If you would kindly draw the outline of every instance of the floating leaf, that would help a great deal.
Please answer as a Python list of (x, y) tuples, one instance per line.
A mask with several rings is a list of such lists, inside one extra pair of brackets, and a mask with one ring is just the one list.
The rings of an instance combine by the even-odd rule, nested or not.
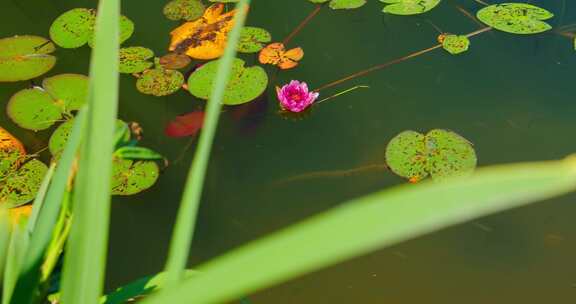
[(112, 170), (113, 170), (112, 179), (112, 195), (132, 195), (143, 191), (154, 185), (159, 175), (159, 168), (155, 161), (137, 161), (126, 159), (114, 158)]
[(173, 121), (169, 122), (165, 129), (165, 134), (170, 137), (181, 137), (192, 136), (196, 135), (203, 125), (205, 112), (200, 111), (197, 111), (182, 115), (176, 117)]
[(205, 9), (204, 5), (201, 1), (197, 0), (172, 0), (165, 6), (163, 10), (163, 14), (169, 19), (174, 21), (181, 20), (191, 21), (197, 19), (202, 16)]
[(366, 0), (309, 0), (310, 2), (315, 3), (325, 3), (329, 1), (330, 1), (329, 6), (333, 9), (353, 9), (361, 7), (365, 4), (366, 4)]
[(135, 47), (120, 48), (120, 56), (119, 69), (120, 73), (127, 73), (129, 74), (142, 72), (152, 67), (154, 63), (148, 60), (154, 57), (154, 52), (148, 48), (142, 47)]
[(172, 94), (179, 90), (184, 82), (184, 76), (179, 71), (160, 68), (156, 68), (154, 69), (146, 70), (136, 82), (136, 86), (139, 91), (144, 94), (158, 96), (164, 96)]
[(12, 82), (33, 79), (47, 72), (53, 68), (56, 62), (56, 56), (48, 55), (55, 51), (55, 47), (53, 43), (43, 37), (33, 36), (15, 36), (13, 37), (0, 39), (0, 82)]
[(159, 63), (162, 67), (166, 69), (170, 69), (174, 70), (184, 68), (190, 64), (192, 60), (190, 57), (184, 54), (170, 53), (168, 54), (163, 56), (159, 58)]
[(20, 164), (24, 159), (26, 152), (22, 143), (8, 132), (4, 128), (0, 127), (0, 180), (4, 179), (9, 173), (17, 169)]
[(7, 107), (8, 116), (18, 125), (23, 128), (37, 131), (47, 129), (55, 123), (71, 113), (71, 111), (77, 110), (87, 101), (88, 79), (86, 76), (77, 74), (62, 74), (47, 78), (43, 82), (44, 88), (36, 87), (22, 90), (13, 95), (9, 101)]
[(506, 32), (516, 34), (534, 34), (544, 32), (549, 30), (553, 27), (542, 20), (547, 20), (555, 16), (550, 12), (534, 5), (523, 3), (503, 3), (488, 6), (483, 8), (476, 13), (479, 20), (496, 29)]
[(244, 27), (242, 30), (238, 47), (238, 52), (247, 53), (255, 53), (259, 51), (263, 48), (265, 44), (271, 42), (271, 34), (264, 29), (256, 27)]
[[(92, 47), (95, 22), (96, 20), (96, 10), (84, 8), (75, 8), (64, 13), (57, 18), (52, 24), (50, 28), (50, 37), (56, 44), (63, 48), (79, 48), (87, 43)], [(134, 23), (124, 16), (121, 16), (120, 25), (120, 43), (122, 43), (132, 35), (134, 30)]]
[(386, 161), (391, 170), (398, 175), (408, 179), (412, 182), (416, 182), (430, 175), (434, 180), (438, 180), (450, 177), (468, 175), (475, 169), (477, 161), (475, 152), (469, 141), (454, 132), (446, 130), (435, 129), (424, 135), (414, 131), (404, 131), (392, 139), (388, 145), (386, 151)]
[(442, 45), (445, 50), (454, 55), (459, 54), (465, 52), (469, 49), (470, 41), (468, 37), (464, 35), (455, 35), (449, 34), (444, 36), (442, 40)]
[(396, 15), (410, 15), (421, 14), (429, 11), (435, 7), (440, 3), (440, 0), (379, 0), (382, 2), (388, 4), (388, 5), (384, 7), (383, 12)]
[(48, 169), (45, 164), (37, 160), (33, 159), (26, 163), (16, 171), (10, 174), (4, 179), (0, 181), (0, 204), (10, 208), (18, 207), (31, 201), (34, 199), (44, 177)]
[[(75, 118), (73, 118), (61, 124), (60, 124), (52, 134), (49, 140), (48, 147), (50, 152), (54, 157), (58, 157), (63, 150), (68, 139), (70, 135)], [(116, 137), (118, 143), (123, 144), (130, 140), (130, 132), (128, 127), (125, 122), (121, 120), (117, 120), (116, 127), (119, 133)]]
[(235, 10), (223, 14), (224, 5), (220, 3), (211, 6), (205, 11), (202, 17), (194, 21), (185, 23), (171, 32), (171, 42), (168, 50), (181, 54), (185, 54), (193, 58), (206, 60), (218, 58), (223, 54), (229, 33), (233, 25)]
[(119, 158), (125, 159), (140, 160), (161, 160), (165, 158), (162, 155), (148, 148), (132, 146), (125, 146), (118, 149), (114, 152), (114, 155)]
[(289, 69), (293, 68), (297, 66), (299, 61), (304, 57), (304, 53), (301, 47), (291, 49), (286, 51), (283, 43), (273, 43), (268, 45), (262, 49), (259, 55), (259, 62), (263, 64), (269, 64), (278, 66), (281, 69)]
[[(236, 105), (249, 102), (260, 96), (266, 89), (268, 82), (268, 76), (262, 67), (256, 66), (246, 68), (245, 63), (242, 59), (235, 58), (232, 67), (230, 79), (227, 86), (224, 94), (223, 103), (227, 105)], [(202, 66), (192, 74), (188, 80), (188, 87), (191, 94), (199, 98), (207, 100), (210, 96), (218, 68), (219, 61), (212, 61)]]

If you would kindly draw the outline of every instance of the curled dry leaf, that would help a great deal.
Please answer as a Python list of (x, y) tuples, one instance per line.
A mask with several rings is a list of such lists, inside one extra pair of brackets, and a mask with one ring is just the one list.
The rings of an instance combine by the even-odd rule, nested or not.
[(299, 61), (303, 58), (304, 54), (303, 49), (299, 47), (291, 49), (286, 51), (285, 47), (283, 43), (273, 43), (268, 45), (262, 49), (259, 55), (259, 59), (260, 63), (265, 64), (269, 64), (277, 66), (281, 69), (289, 69), (293, 68), (297, 66)]

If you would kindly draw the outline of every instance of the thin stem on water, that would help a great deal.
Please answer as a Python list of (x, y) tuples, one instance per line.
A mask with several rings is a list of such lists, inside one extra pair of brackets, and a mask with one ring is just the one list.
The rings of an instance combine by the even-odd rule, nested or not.
[[(323, 90), (343, 83), (349, 80), (366, 75), (372, 72), (383, 69), (401, 62), (405, 61), (409, 59), (414, 58), (432, 51), (442, 47), (442, 44), (437, 44), (437, 45), (418, 51), (397, 59), (381, 64), (377, 65), (361, 71), (357, 72), (345, 77), (335, 81), (331, 82), (320, 87), (314, 90), (315, 92), (319, 92)], [(486, 27), (470, 33), (465, 36), (469, 38), (491, 30), (491, 27)]]
[(286, 45), (305, 27), (320, 11), (323, 5), (322, 4), (318, 4), (315, 8), (298, 26), (284, 39), (282, 43)]

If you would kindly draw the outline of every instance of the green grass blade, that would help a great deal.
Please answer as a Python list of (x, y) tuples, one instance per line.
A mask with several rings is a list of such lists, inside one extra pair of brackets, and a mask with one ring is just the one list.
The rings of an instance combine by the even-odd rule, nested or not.
[(33, 207), (31, 215), (27, 225), (28, 234), (32, 235), (38, 221), (40, 213), (40, 211), (43, 207), (48, 189), (53, 177), (56, 164), (52, 163), (43, 179), (42, 183), (39, 189), (33, 202)]
[(2, 304), (6, 304), (10, 303), (14, 289), (17, 283), (20, 271), (24, 258), (29, 242), (29, 236), (27, 230), (27, 219), (21, 218), (20, 222), (16, 223), (13, 227), (6, 257), (6, 264), (4, 272), (4, 279), (2, 287)]
[(483, 216), (563, 194), (576, 189), (576, 160), (573, 156), (570, 160), (520, 164), (481, 169), (473, 177), (442, 183), (425, 182), (420, 185), (405, 185), (350, 201), (346, 204), (227, 254), (197, 268), (203, 274), (182, 283), (175, 288), (150, 297), (144, 304), (180, 303), (222, 303), (249, 293), (375, 250)]
[[(33, 212), (28, 227), (31, 238), (29, 246), (22, 268), (19, 281), (14, 296), (13, 303), (30, 303), (35, 294), (30, 291), (37, 287), (40, 277), (39, 271), (44, 259), (47, 247), (54, 235), (54, 229), (60, 213), (63, 200), (66, 191), (69, 176), (81, 141), (82, 131), (86, 118), (86, 109), (82, 109), (76, 117), (69, 137), (63, 152), (55, 169), (49, 186), (46, 190), (45, 196), (41, 190), (34, 203)], [(45, 179), (49, 179), (51, 170)], [(43, 196), (44, 200), (40, 200)]]
[(244, 24), (250, 0), (241, 0), (237, 5), (234, 28), (229, 35), (226, 49), (221, 59), (211, 96), (207, 105), (206, 114), (202, 131), (197, 148), (188, 176), (184, 192), (175, 225), (166, 268), (167, 277), (166, 286), (169, 287), (179, 281), (184, 275), (196, 223), (197, 213), (201, 198), (205, 175), (220, 115), (224, 94), (230, 75), (232, 63), (235, 56), (241, 30)]
[[(8, 212), (6, 208), (0, 206), (0, 283), (4, 282), (3, 281), (4, 269), (6, 260), (6, 256), (10, 239), (10, 226), (9, 221)], [(1, 295), (0, 298), (1, 301)]]
[(64, 262), (62, 285), (62, 303), (97, 304), (102, 293), (106, 262), (110, 203), (110, 181), (118, 100), (119, 28), (120, 4), (118, 0), (100, 0), (98, 10), (90, 70), (90, 79), (87, 120), (80, 154), (77, 177), (75, 184), (73, 202), (73, 221), (66, 249), (67, 253)]

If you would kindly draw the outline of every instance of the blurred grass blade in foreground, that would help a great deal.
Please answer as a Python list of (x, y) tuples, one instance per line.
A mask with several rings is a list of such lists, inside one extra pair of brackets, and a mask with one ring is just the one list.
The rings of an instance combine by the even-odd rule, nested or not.
[(576, 158), (572, 157), (567, 160), (529, 163), (499, 166), (479, 170), (472, 177), (439, 183), (424, 182), (417, 185), (405, 185), (349, 201), (348, 203), (229, 253), (197, 268), (201, 274), (184, 282), (173, 289), (151, 297), (145, 304), (184, 303), (222, 303), (255, 291), (346, 260), (385, 247), (483, 216), (567, 193), (576, 189)]
[(67, 246), (62, 279), (62, 303), (98, 304), (102, 291), (106, 262), (109, 222), (110, 196), (110, 182), (118, 99), (119, 33), (120, 1), (116, 0), (101, 0), (98, 6), (90, 71), (87, 121), (79, 156), (78, 173), (74, 186), (73, 209), (73, 221)]
[(219, 60), (219, 66), (214, 85), (207, 106), (203, 129), (199, 141), (189, 173), (175, 225), (166, 268), (166, 286), (169, 287), (183, 278), (186, 269), (190, 248), (194, 234), (198, 209), (204, 184), (204, 180), (217, 127), (225, 91), (231, 74), (232, 63), (235, 57), (240, 35), (248, 10), (249, 0), (240, 0), (236, 7), (237, 11), (233, 28), (229, 35), (227, 45), (223, 55)]

